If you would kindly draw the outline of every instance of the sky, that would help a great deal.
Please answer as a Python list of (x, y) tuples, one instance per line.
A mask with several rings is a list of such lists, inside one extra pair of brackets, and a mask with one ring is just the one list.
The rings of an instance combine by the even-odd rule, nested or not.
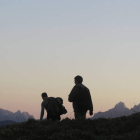
[(123, 101), (128, 108), (132, 108), (136, 104), (140, 104), (140, 62), (140, 42), (139, 38), (140, 34), (140, 7), (140, 0), (66, 0), (0, 0), (0, 108), (15, 112), (18, 110), (25, 111), (32, 115), (37, 119), (40, 117), (41, 103), (42, 102), (41, 95), (42, 92), (47, 92), (48, 96), (57, 97), (62, 97), (64, 101), (64, 105), (68, 111), (68, 113), (61, 117), (66, 117), (73, 118), (74, 115), (72, 105), (68, 100), (68, 96), (74, 85), (74, 77), (80, 74), (83, 78), (83, 84), (89, 88), (91, 93), (94, 109), (94, 113), (107, 110), (114, 107), (116, 103)]

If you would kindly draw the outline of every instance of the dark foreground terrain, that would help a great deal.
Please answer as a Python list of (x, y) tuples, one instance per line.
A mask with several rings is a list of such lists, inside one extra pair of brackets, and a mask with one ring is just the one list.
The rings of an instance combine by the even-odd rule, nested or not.
[(127, 117), (122, 117), (111, 119), (104, 119), (102, 118), (94, 120), (88, 120), (90, 119), (84, 120), (75, 120), (65, 119), (59, 122), (46, 121), (46, 120), (42, 121), (42, 122), (31, 119), (26, 122), (17, 124), (8, 125), (4, 127), (0, 127), (0, 140), (140, 140), (140, 113), (137, 113)]
[(10, 120), (6, 120), (4, 121), (0, 121), (0, 127), (3, 126), (10, 124), (16, 124), (17, 122)]

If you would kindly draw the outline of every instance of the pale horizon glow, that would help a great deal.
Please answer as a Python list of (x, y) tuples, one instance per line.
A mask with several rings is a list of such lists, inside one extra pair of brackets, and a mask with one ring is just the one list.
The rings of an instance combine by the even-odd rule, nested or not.
[(42, 0), (34, 0), (26, 1), (9, 0), (5, 1), (0, 1), (0, 74), (0, 108), (14, 112), (18, 110), (22, 112), (25, 111), (32, 115), (39, 120), (42, 99), (41, 98), (41, 92), (47, 92), (49, 96), (62, 97), (64, 101), (64, 105), (68, 111), (67, 117), (73, 117), (73, 112), (72, 104), (68, 102), (68, 96), (74, 84), (74, 77), (77, 75), (81, 75), (84, 79), (83, 84), (89, 88), (92, 96), (94, 108), (94, 113), (101, 111), (105, 111), (115, 106), (115, 104), (121, 101), (125, 103), (126, 107), (131, 108), (136, 104), (140, 104), (140, 88), (139, 84), (140, 76), (140, 42), (139, 38), (140, 34), (140, 21), (139, 17), (140, 11), (140, 0), (123, 0), (113, 1), (109, 0), (105, 1), (91, 0), (84, 1), (84, 0), (71, 1), (59, 0), (48, 1)]

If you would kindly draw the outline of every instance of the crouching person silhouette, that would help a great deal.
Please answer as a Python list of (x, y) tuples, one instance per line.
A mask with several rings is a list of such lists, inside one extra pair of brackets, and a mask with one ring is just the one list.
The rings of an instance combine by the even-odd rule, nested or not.
[(68, 97), (69, 102), (72, 102), (73, 104), (74, 114), (75, 112), (74, 116), (75, 114), (75, 119), (84, 118), (84, 119), (86, 118), (86, 114), (89, 109), (89, 112), (90, 116), (93, 115), (93, 106), (91, 97), (90, 92), (88, 88), (82, 84), (83, 80), (84, 79), (80, 76), (76, 76), (74, 79), (75, 83), (75, 85), (69, 95), (69, 99)]
[(60, 119), (60, 115), (68, 113), (67, 112), (67, 111), (63, 105), (62, 106), (63, 102), (62, 98), (58, 97), (56, 98), (52, 97), (48, 97), (47, 93), (45, 92), (41, 94), (43, 101), (41, 105), (41, 109), (40, 120), (42, 120), (44, 115), (44, 110), (48, 111), (47, 112), (47, 120), (49, 120), (56, 121), (56, 120), (60, 121), (61, 117)]

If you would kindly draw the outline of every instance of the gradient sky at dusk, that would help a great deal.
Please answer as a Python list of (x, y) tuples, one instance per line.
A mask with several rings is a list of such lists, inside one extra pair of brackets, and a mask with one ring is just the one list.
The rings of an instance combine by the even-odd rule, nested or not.
[(125, 103), (127, 107), (131, 108), (136, 104), (140, 104), (140, 38), (139, 40), (140, 34), (140, 1), (138, 0), (67, 0), (0, 0), (0, 108), (12, 111), (14, 112), (19, 110), (28, 112), (36, 118), (39, 118), (42, 100), (40, 96), (42, 92), (47, 92), (49, 96), (59, 97), (63, 98), (65, 107), (69, 110), (66, 116), (73, 117), (72, 111), (73, 111), (71, 103), (68, 102), (68, 95), (74, 85), (74, 77), (77, 75), (81, 75), (84, 79), (83, 84), (87, 86), (90, 90), (94, 106), (94, 113), (101, 111), (105, 111), (113, 107), (117, 103), (121, 101)]

